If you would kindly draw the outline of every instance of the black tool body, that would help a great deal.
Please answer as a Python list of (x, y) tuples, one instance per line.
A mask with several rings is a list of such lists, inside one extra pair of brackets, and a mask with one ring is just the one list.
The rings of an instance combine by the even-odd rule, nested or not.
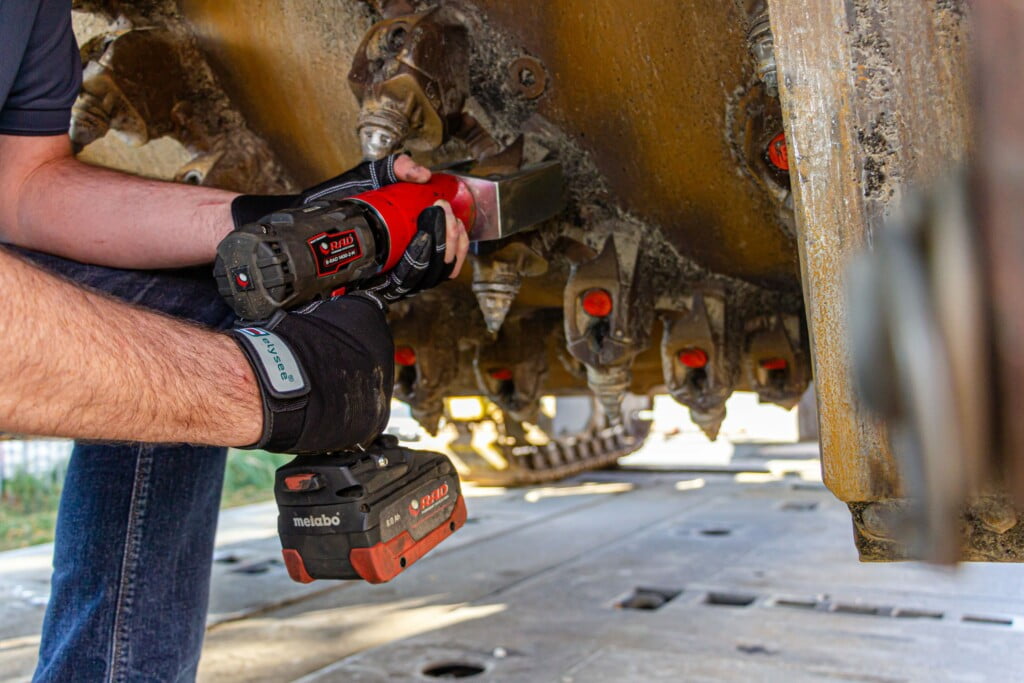
[(219, 292), (241, 318), (248, 320), (267, 320), (275, 311), (343, 292), (345, 286), (354, 281), (372, 276), (382, 269), (387, 252), (387, 235), (378, 217), (364, 206), (353, 202), (318, 202), (301, 208), (283, 210), (266, 216), (259, 222), (245, 225), (226, 237), (219, 246), (214, 272)]
[(449, 201), (455, 214), (468, 226), (472, 225), (475, 207), (471, 193), (455, 176), (437, 173), (426, 183), (400, 182), (340, 200), (319, 200), (297, 207), (284, 209), (242, 226), (227, 236), (218, 246), (214, 272), (219, 292), (242, 319), (263, 321), (277, 311), (336, 296), (363, 280), (395, 267), (418, 230), (418, 216), (440, 199)]

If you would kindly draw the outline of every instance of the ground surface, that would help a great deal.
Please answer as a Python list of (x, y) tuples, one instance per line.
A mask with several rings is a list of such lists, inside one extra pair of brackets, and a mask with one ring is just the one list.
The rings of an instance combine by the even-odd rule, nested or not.
[[(640, 468), (588, 474), (552, 487), (469, 490), (470, 523), (453, 538), (392, 583), (376, 587), (355, 583), (291, 584), (279, 562), (272, 504), (225, 511), (221, 524), (209, 631), (200, 676), (201, 681), (361, 681), (432, 680), (424, 671), (459, 673), (483, 670), (469, 680), (516, 681), (1024, 681), (1024, 567), (1015, 565), (965, 565), (953, 573), (916, 564), (867, 565), (856, 562), (847, 511), (815, 479), (814, 450), (804, 446), (718, 448), (702, 468), (694, 467), (689, 439), (654, 440), (631, 461)], [(0, 679), (22, 680), (30, 676), (46, 592), (47, 549), (0, 554)]]

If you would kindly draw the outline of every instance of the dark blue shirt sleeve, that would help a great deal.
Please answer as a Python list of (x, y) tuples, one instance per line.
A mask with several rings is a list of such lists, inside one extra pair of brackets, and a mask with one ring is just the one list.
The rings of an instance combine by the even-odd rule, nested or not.
[(56, 135), (68, 132), (72, 105), (81, 87), (82, 67), (77, 45), (72, 29), (70, 0), (0, 0), (0, 134), (17, 135)]

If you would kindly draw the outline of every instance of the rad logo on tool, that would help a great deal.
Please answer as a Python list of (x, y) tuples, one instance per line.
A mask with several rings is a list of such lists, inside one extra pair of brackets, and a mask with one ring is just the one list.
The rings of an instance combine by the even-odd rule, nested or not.
[(449, 491), (449, 487), (446, 482), (428, 494), (421, 497), (422, 498), (412, 500), (409, 507), (409, 512), (414, 516), (421, 514), (436, 506), (447, 498)]
[(307, 241), (313, 253), (318, 277), (322, 277), (335, 274), (346, 264), (358, 259), (363, 255), (355, 230), (349, 230), (342, 232), (327, 232), (318, 234)]

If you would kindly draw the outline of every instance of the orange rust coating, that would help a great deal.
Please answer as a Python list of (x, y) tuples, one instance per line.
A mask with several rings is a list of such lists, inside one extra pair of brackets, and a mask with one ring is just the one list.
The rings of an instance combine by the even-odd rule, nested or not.
[(360, 162), (361, 152), (355, 131), (359, 105), (345, 80), (356, 48), (372, 23), (366, 5), (357, 1), (306, 0), (181, 0), (180, 7), (224, 88), (254, 130), (263, 135), (301, 185), (313, 185)]
[[(677, 250), (715, 271), (791, 290), (798, 283), (795, 245), (779, 225), (769, 200), (751, 179), (740, 173), (727, 139), (729, 101), (751, 81), (753, 70), (745, 41), (746, 20), (735, 3), (707, 0), (685, 2), (597, 0), (583, 4), (570, 0), (531, 3), (529, 12), (504, 0), (480, 0), (473, 3), (522, 50), (507, 55), (508, 63), (526, 53), (542, 61), (549, 77), (547, 91), (537, 100), (539, 111), (591, 154), (600, 172), (607, 178), (612, 197), (627, 209), (658, 226)], [(364, 4), (353, 0), (181, 0), (182, 9), (226, 89), (254, 129), (263, 135), (301, 183), (314, 183), (360, 160), (355, 129), (358, 105), (345, 80), (354, 51), (370, 23)]]
[(727, 140), (728, 104), (733, 94), (749, 83), (753, 72), (745, 37), (747, 22), (736, 3), (706, 0), (667, 3), (662, 0), (595, 0), (582, 4), (575, 0), (552, 0), (531, 4), (531, 12), (505, 0), (476, 0), (491, 20), (521, 41), (525, 52), (542, 60), (550, 76), (548, 91), (539, 101), (539, 112), (561, 127), (592, 155), (600, 171), (607, 177), (612, 195), (630, 211), (657, 225), (680, 251), (715, 271), (778, 286), (795, 286), (795, 244), (781, 231), (768, 200), (738, 169)]

